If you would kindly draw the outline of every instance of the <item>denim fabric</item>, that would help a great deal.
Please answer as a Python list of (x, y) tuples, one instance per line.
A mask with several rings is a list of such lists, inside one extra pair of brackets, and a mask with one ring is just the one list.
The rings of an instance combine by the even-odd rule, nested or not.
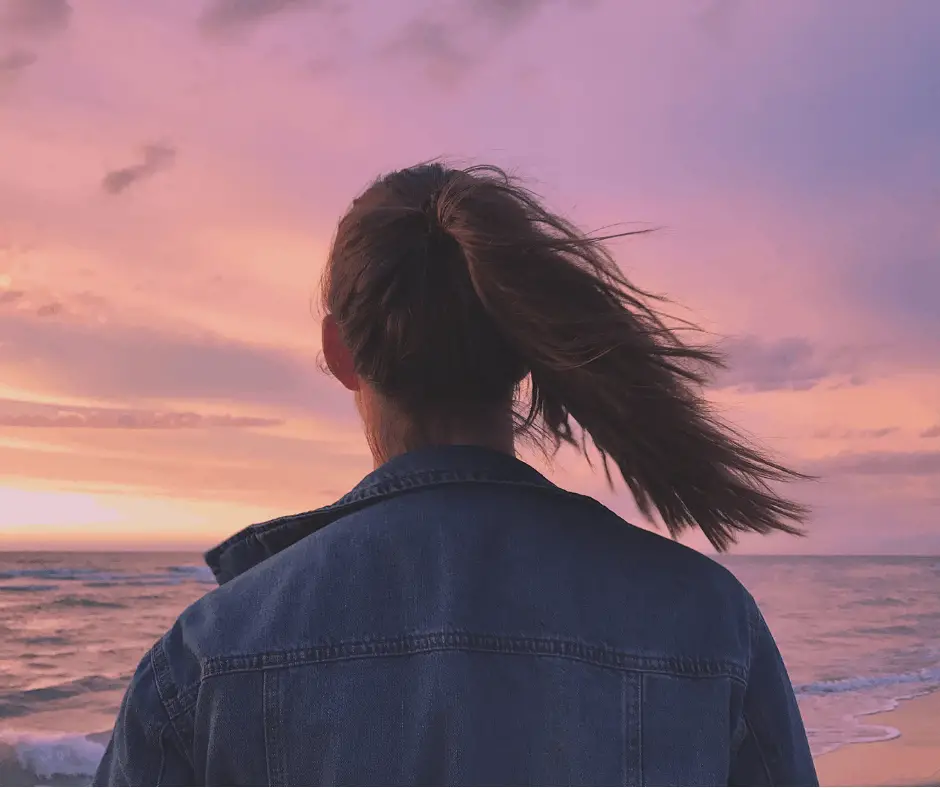
[(523, 462), (482, 448), (450, 447), (414, 451), (384, 465), (333, 506), (251, 527), (206, 554), (221, 586), (190, 607), (143, 660), (129, 688), (96, 782), (115, 785), (507, 784), (746, 785), (818, 784), (800, 715), (781, 657), (755, 602), (730, 573), (707, 557), (627, 523), (592, 499), (560, 490)]

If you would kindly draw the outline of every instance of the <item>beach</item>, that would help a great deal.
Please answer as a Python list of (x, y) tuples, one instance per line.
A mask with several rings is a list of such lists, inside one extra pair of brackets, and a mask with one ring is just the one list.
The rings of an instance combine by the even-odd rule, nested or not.
[(817, 758), (816, 764), (821, 786), (940, 786), (940, 691), (928, 695), (900, 702), (898, 708), (892, 711), (865, 717), (866, 722), (895, 730), (900, 734), (888, 741), (849, 744)]

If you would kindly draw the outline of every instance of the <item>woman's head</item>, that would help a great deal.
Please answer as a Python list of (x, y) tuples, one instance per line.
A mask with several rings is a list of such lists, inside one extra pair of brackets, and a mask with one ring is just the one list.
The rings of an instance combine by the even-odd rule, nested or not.
[(589, 237), (543, 207), (536, 197), (496, 167), (451, 168), (427, 163), (382, 177), (360, 196), (340, 222), (323, 281), (323, 348), (328, 367), (349, 389), (356, 390), (377, 462), (397, 452), (435, 443), (473, 442), (467, 435), (510, 446), (512, 433), (523, 434), (551, 450), (567, 442), (586, 452), (590, 440), (605, 463), (614, 462), (644, 514), (657, 514), (674, 536), (688, 526), (699, 526), (717, 548), (726, 548), (740, 531), (796, 533), (806, 510), (772, 492), (769, 482), (801, 478), (751, 447), (712, 417), (700, 393), (708, 371), (721, 363), (713, 351), (685, 344), (652, 307), (657, 299), (629, 284), (598, 237)]

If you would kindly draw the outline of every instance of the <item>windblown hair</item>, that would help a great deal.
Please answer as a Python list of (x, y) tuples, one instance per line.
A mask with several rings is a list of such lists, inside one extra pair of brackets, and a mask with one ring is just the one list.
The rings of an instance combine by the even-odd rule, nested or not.
[(806, 478), (776, 462), (715, 418), (701, 394), (710, 372), (724, 365), (720, 356), (708, 347), (688, 345), (652, 306), (664, 300), (634, 287), (617, 266), (603, 242), (622, 235), (588, 236), (542, 206), (537, 197), (500, 169), (486, 165), (457, 170), (432, 162), (396, 172), (377, 180), (353, 204), (339, 224), (322, 285), (324, 308), (333, 316), (354, 359), (356, 371), (416, 426), (428, 419), (516, 401), (517, 430), (551, 453), (567, 442), (582, 451), (590, 462), (589, 442), (596, 447), (611, 485), (610, 461), (616, 465), (642, 513), (652, 521), (656, 513), (673, 537), (697, 525), (718, 550), (726, 550), (742, 532), (799, 534), (807, 509), (774, 493), (770, 483)]

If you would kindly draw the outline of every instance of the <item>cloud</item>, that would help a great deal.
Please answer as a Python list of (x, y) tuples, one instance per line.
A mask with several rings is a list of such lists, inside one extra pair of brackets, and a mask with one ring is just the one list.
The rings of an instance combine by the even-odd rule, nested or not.
[(106, 174), (102, 180), (101, 187), (104, 192), (113, 195), (119, 194), (137, 183), (171, 167), (174, 163), (177, 155), (176, 149), (167, 145), (157, 144), (151, 144), (144, 147), (142, 151), (142, 160), (137, 164), (111, 171)]
[(105, 319), (105, 315), (111, 310), (107, 300), (96, 294), (86, 291), (70, 293), (62, 299), (52, 288), (33, 285), (29, 289), (13, 288), (4, 288), (0, 283), (0, 310), (10, 315), (33, 315), (41, 318), (62, 317), (66, 315), (76, 318), (87, 320)]
[[(278, 419), (220, 414), (202, 414), (193, 412), (132, 409), (71, 407), (66, 409), (47, 406), (38, 407), (31, 403), (0, 400), (0, 426), (11, 428), (58, 428), (164, 430), (208, 428), (244, 428), (274, 426), (284, 423)], [(12, 407), (13, 412), (2, 412)]]
[(817, 462), (811, 472), (822, 475), (901, 476), (931, 476), (940, 474), (940, 451), (910, 452), (874, 452), (850, 454), (840, 454)]
[(472, 11), (494, 26), (504, 29), (514, 29), (526, 23), (546, 4), (547, 0), (467, 0)]
[(408, 57), (422, 61), (427, 65), (431, 77), (448, 85), (453, 84), (475, 65), (486, 58), (495, 43), (527, 25), (550, 0), (464, 0), (458, 6), (458, 14), (451, 10), (434, 18), (420, 17), (407, 22), (381, 52), (384, 56), (397, 58)]
[(921, 432), (920, 437), (925, 438), (933, 438), (940, 437), (940, 424), (938, 424), (925, 430)]
[(23, 299), (27, 292), (20, 290), (4, 290), (0, 292), (0, 306), (11, 305), (16, 303)]
[(252, 403), (327, 414), (339, 418), (355, 416), (351, 401), (341, 389), (319, 371), (312, 348), (309, 357), (276, 347), (248, 344), (212, 334), (191, 335), (153, 328), (106, 323), (87, 323), (71, 320), (41, 320), (28, 313), (0, 312), (0, 368), (4, 369), (4, 383), (16, 384), (14, 373), (22, 369), (30, 386), (78, 397), (121, 400), (140, 398), (165, 400), (212, 400)]
[(814, 438), (831, 439), (879, 439), (897, 433), (900, 429), (897, 427), (883, 427), (879, 428), (854, 430), (841, 430), (841, 431), (829, 429), (819, 430), (814, 433)]
[(70, 3), (65, 0), (4, 0), (0, 14), (0, 29), (12, 32), (42, 35), (57, 33), (67, 28), (71, 19), (72, 11)]
[(0, 74), (5, 73), (15, 73), (23, 70), (35, 63), (38, 59), (37, 55), (33, 52), (25, 50), (16, 49), (4, 55), (0, 55)]
[(51, 317), (61, 315), (65, 310), (64, 305), (58, 301), (54, 301), (41, 305), (36, 311), (36, 315), (40, 317)]
[(382, 54), (392, 58), (403, 57), (418, 58), (426, 62), (432, 77), (446, 83), (452, 83), (473, 65), (474, 59), (459, 42), (460, 33), (447, 21), (429, 19), (415, 19), (408, 23), (384, 49)]
[(720, 387), (753, 391), (794, 390), (810, 390), (829, 380), (836, 384), (860, 385), (863, 381), (861, 375), (862, 365), (857, 352), (847, 348), (823, 350), (806, 338), (792, 337), (775, 340), (764, 340), (754, 335), (727, 340), (722, 346), (728, 360), (728, 369), (719, 375), (717, 383)]
[(708, 5), (694, 17), (693, 24), (705, 35), (719, 45), (727, 45), (731, 39), (736, 18), (741, 9), (741, 0), (709, 0)]
[(208, 35), (225, 35), (254, 26), (282, 13), (314, 10), (324, 6), (323, 0), (213, 0), (206, 7), (199, 19), (199, 26), (202, 32)]

